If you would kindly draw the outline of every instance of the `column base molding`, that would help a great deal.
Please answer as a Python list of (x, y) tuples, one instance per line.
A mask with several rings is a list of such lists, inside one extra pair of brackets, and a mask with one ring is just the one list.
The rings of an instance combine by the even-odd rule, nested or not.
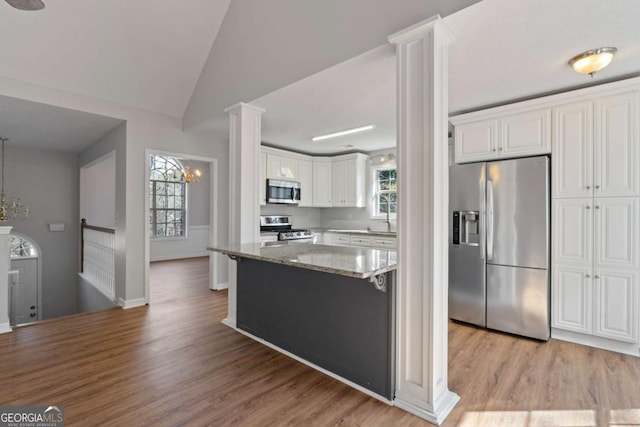
[(397, 407), (406, 411), (435, 425), (441, 425), (453, 409), (460, 399), (460, 397), (455, 393), (447, 390), (436, 403), (436, 408), (424, 408), (402, 398), (402, 396), (397, 396), (393, 403)]

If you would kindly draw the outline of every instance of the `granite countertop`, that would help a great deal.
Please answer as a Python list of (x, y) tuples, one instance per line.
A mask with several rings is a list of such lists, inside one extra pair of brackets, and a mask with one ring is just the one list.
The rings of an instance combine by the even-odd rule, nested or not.
[(208, 250), (229, 255), (253, 259), (335, 274), (363, 279), (378, 275), (396, 269), (396, 251), (391, 251), (368, 248), (331, 246), (308, 243), (292, 243), (279, 241), (274, 242), (208, 247)]

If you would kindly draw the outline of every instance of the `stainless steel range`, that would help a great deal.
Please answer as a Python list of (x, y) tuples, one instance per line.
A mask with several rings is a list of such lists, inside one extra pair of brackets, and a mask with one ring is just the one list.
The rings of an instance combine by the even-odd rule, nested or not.
[(312, 243), (314, 239), (314, 235), (310, 230), (300, 229), (292, 229), (291, 217), (284, 215), (266, 215), (260, 217), (260, 232), (278, 232), (278, 241), (289, 241), (305, 243)]

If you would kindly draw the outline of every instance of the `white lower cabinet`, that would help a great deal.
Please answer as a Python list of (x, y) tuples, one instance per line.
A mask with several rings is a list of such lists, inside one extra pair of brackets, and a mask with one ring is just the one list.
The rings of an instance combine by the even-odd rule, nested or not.
[(639, 322), (637, 301), (638, 293), (638, 273), (634, 271), (627, 271), (619, 269), (597, 269), (593, 279), (594, 283), (595, 311), (594, 334), (598, 336), (616, 340), (637, 343)]
[[(553, 199), (552, 250), (553, 255), (552, 278), (552, 328), (582, 334), (578, 336), (568, 336), (562, 331), (562, 338), (595, 346), (638, 355), (640, 319), (640, 296), (638, 290), (638, 277), (640, 273), (640, 232), (640, 200), (636, 197), (598, 197), (594, 198)], [(633, 343), (629, 348), (621, 348), (617, 343)]]
[(552, 291), (552, 327), (588, 334), (593, 333), (593, 327), (592, 323), (593, 315), (593, 299), (591, 271), (590, 267), (575, 267), (553, 266)]

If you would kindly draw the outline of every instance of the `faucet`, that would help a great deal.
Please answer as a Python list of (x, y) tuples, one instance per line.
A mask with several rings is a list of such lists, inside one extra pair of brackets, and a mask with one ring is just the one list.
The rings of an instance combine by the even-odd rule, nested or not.
[(387, 232), (391, 232), (390, 210), (390, 195), (388, 194), (386, 194), (387, 203), (386, 216), (386, 220), (383, 222), (387, 224)]

